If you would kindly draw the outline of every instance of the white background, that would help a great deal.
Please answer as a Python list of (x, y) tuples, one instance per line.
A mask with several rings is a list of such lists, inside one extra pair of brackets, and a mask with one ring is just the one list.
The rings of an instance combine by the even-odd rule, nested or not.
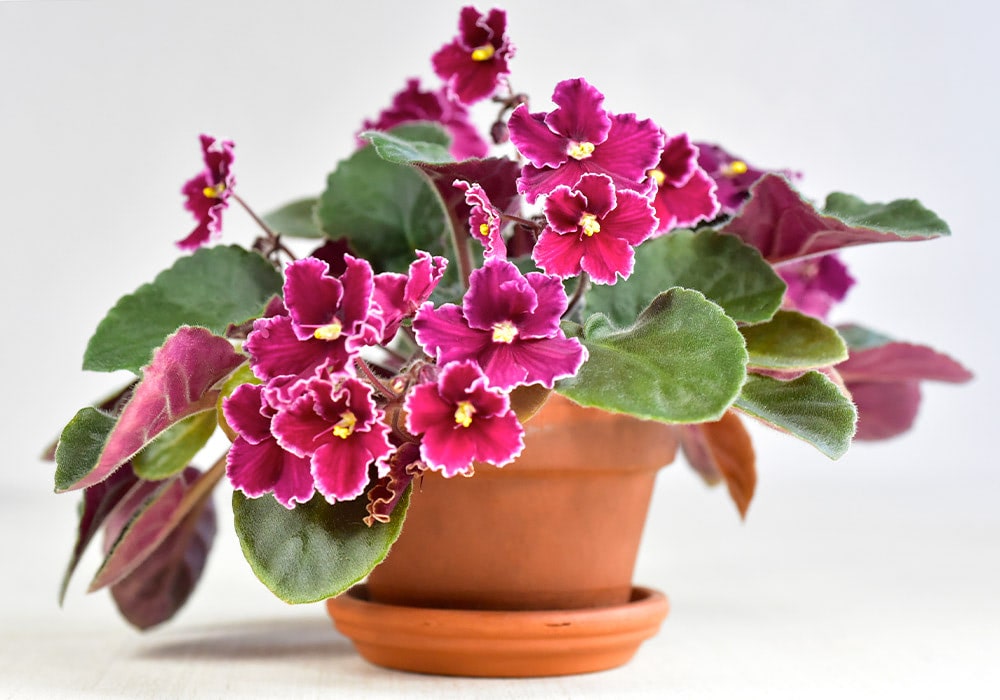
[[(928, 385), (916, 431), (887, 443), (858, 445), (836, 464), (792, 440), (757, 429), (760, 486), (746, 523), (741, 523), (723, 491), (706, 489), (682, 463), (661, 473), (635, 580), (668, 592), (674, 608), (662, 630), (626, 669), (584, 677), (522, 682), (433, 679), (378, 670), (363, 663), (328, 625), (322, 607), (287, 608), (258, 584), (241, 558), (225, 513), (204, 584), (178, 619), (158, 632), (139, 636), (119, 620), (106, 594), (84, 595), (88, 557), (62, 611), (55, 600), (59, 576), (73, 542), (75, 496), (52, 496), (51, 467), (37, 455), (77, 409), (119, 385), (121, 378), (78, 371), (86, 340), (109, 306), (167, 265), (192, 223), (182, 208), (178, 187), (200, 167), (197, 136), (203, 132), (235, 140), (240, 193), (261, 211), (322, 189), (326, 173), (350, 151), (361, 120), (376, 115), (411, 74), (435, 84), (428, 57), (454, 34), (460, 2), (135, 1), (0, 2), (0, 221), (3, 227), (3, 460), (0, 464), (0, 697), (235, 695), (239, 696), (406, 695), (526, 697), (663, 696), (685, 698), (996, 697), (1000, 690), (1000, 546), (994, 398), (998, 388), (993, 326), (1000, 245), (993, 216), (998, 188), (996, 5), (976, 2), (685, 2), (507, 1), (514, 43), (513, 84), (543, 110), (556, 81), (582, 74), (605, 93), (609, 110), (651, 116), (669, 131), (720, 142), (757, 165), (801, 170), (803, 191), (817, 199), (840, 189), (877, 201), (916, 196), (951, 223), (953, 239), (852, 249), (845, 257), (859, 283), (833, 320), (860, 322), (899, 338), (931, 344), (961, 359), (978, 377), (967, 386)], [(242, 212), (228, 211), (225, 241), (248, 242), (254, 229)], [(489, 108), (475, 111), (488, 124)]]

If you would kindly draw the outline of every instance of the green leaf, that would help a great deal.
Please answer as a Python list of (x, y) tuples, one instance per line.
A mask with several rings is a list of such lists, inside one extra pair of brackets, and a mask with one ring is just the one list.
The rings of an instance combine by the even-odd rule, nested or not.
[[(329, 175), (326, 190), (320, 197), (317, 215), (324, 232), (333, 239), (346, 238), (357, 253), (370, 261), (377, 271), (405, 272), (413, 259), (413, 251), (419, 249), (438, 255), (445, 255), (449, 243), (449, 224), (438, 194), (423, 174), (415, 167), (383, 160), (372, 146), (356, 151), (350, 158), (339, 163), (335, 171)], [(447, 138), (441, 129), (427, 125), (409, 125), (395, 128), (393, 134), (405, 139), (446, 144)]]
[(362, 496), (352, 501), (329, 504), (318, 493), (307, 503), (286, 509), (271, 496), (249, 499), (237, 490), (233, 495), (235, 525), (244, 555), (255, 574), (276, 596), (289, 603), (309, 603), (336, 596), (366, 576), (387, 554), (391, 545), (399, 537), (409, 499), (409, 489), (396, 506), (390, 523), (376, 523), (370, 527), (365, 524), (367, 498)]
[(589, 357), (576, 376), (561, 381), (557, 386), (558, 392), (583, 405), (673, 423), (703, 422), (719, 419), (738, 394), (744, 381), (747, 356), (743, 338), (733, 320), (717, 305), (696, 291), (677, 288), (658, 294), (631, 327), (619, 330), (602, 314), (591, 315), (582, 331), (575, 333), (587, 348)]
[(166, 429), (132, 459), (132, 465), (135, 472), (139, 477), (149, 480), (160, 480), (165, 479), (184, 469), (207, 442), (213, 433), (217, 424), (216, 413), (213, 409), (192, 415)]
[(446, 163), (454, 160), (447, 147), (447, 142), (443, 146), (440, 141), (432, 142), (403, 138), (398, 135), (377, 131), (364, 131), (358, 137), (369, 141), (374, 147), (378, 155), (384, 160), (399, 164), (426, 163)]
[(886, 203), (868, 203), (853, 195), (837, 192), (828, 195), (823, 213), (835, 216), (850, 225), (883, 231), (890, 231), (902, 237), (928, 237), (950, 235), (950, 230), (946, 222), (915, 199), (901, 199)]
[(647, 242), (637, 248), (634, 271), (630, 277), (612, 286), (594, 285), (586, 296), (586, 312), (602, 312), (621, 326), (630, 324), (655, 296), (665, 289), (675, 286), (696, 289), (721, 306), (730, 317), (739, 322), (755, 323), (769, 319), (779, 307), (786, 288), (785, 284), (756, 249), (735, 237), (707, 229), (697, 233), (686, 230), (679, 230)]
[(240, 323), (259, 315), (270, 298), (281, 292), (282, 276), (259, 255), (236, 246), (221, 246), (200, 249), (190, 256), (180, 258), (172, 267), (159, 274), (154, 281), (121, 298), (102, 321), (90, 340), (84, 356), (84, 369), (103, 371), (126, 369), (136, 373), (149, 362), (154, 349), (163, 344), (164, 339), (183, 325), (201, 326), (221, 335), (231, 323)]
[(56, 449), (55, 489), (63, 492), (88, 475), (100, 458), (107, 440), (117, 422), (116, 418), (93, 407), (85, 407), (79, 411), (63, 430)]
[(274, 231), (280, 235), (303, 238), (322, 238), (324, 234), (315, 216), (315, 210), (319, 199), (314, 197), (294, 201), (266, 214), (262, 217), (265, 223)]
[(870, 329), (854, 324), (847, 324), (836, 327), (839, 333), (846, 342), (849, 348), (853, 350), (866, 350), (882, 346), (893, 342), (893, 339), (885, 335)]
[(736, 408), (776, 428), (810, 443), (831, 459), (837, 459), (847, 451), (855, 431), (857, 416), (856, 407), (829, 378), (813, 370), (791, 381), (782, 381), (759, 375), (749, 375), (741, 393), (735, 404)]
[(815, 318), (794, 311), (780, 310), (769, 322), (741, 328), (750, 357), (749, 366), (781, 370), (800, 370), (830, 366), (847, 359), (847, 346), (837, 331)]

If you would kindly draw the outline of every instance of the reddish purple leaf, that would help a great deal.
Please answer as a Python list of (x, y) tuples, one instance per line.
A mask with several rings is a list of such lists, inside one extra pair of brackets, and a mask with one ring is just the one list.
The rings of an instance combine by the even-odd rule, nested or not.
[(186, 417), (205, 410), (214, 410), (219, 393), (216, 385), (246, 359), (234, 349), (229, 341), (201, 328), (184, 326), (168, 338), (154, 354), (151, 363), (144, 369), (142, 378), (107, 439), (99, 458), (87, 474), (62, 491), (88, 487), (102, 481), (166, 429)]
[(860, 382), (850, 384), (850, 389), (858, 410), (858, 424), (855, 439), (862, 440), (876, 440), (890, 438), (905, 432), (912, 426), (918, 412), (921, 395), (918, 381), (902, 381), (900, 382)]
[(730, 496), (744, 518), (754, 493), (757, 479), (755, 464), (755, 455), (751, 439), (737, 414), (728, 410), (719, 421), (679, 426), (679, 435), (682, 449), (689, 464), (712, 486), (725, 480)]
[(140, 629), (145, 630), (170, 619), (185, 604), (202, 574), (216, 531), (215, 505), (210, 497), (211, 491), (206, 491), (202, 499), (184, 518), (181, 522), (138, 567), (111, 587), (111, 593), (119, 610), (128, 621)]
[(491, 157), (483, 159), (473, 159), (450, 163), (412, 163), (429, 176), (447, 208), (455, 217), (454, 221), (459, 222), (461, 230), (466, 230), (471, 207), (465, 202), (464, 192), (453, 185), (456, 178), (478, 184), (482, 187), (490, 201), (499, 211), (508, 213), (517, 200), (516, 180), (522, 168), (515, 162), (506, 158)]
[[(923, 240), (947, 233), (947, 227), (941, 222), (942, 229), (935, 232), (920, 230), (887, 230), (885, 226), (851, 225), (838, 218), (821, 214), (795, 191), (784, 177), (768, 173), (751, 188), (751, 198), (736, 217), (725, 225), (723, 232), (737, 235), (745, 242), (757, 248), (769, 263), (777, 264), (791, 260), (817, 255), (846, 247), (869, 243), (896, 241)], [(909, 208), (908, 213), (932, 214), (913, 201), (899, 204)], [(885, 217), (888, 224), (897, 217)]]
[(972, 378), (972, 373), (954, 359), (927, 346), (900, 342), (890, 342), (876, 347), (864, 349), (851, 349), (849, 358), (836, 366), (846, 383), (865, 382), (889, 382), (919, 380), (930, 380), (957, 383), (968, 381)]

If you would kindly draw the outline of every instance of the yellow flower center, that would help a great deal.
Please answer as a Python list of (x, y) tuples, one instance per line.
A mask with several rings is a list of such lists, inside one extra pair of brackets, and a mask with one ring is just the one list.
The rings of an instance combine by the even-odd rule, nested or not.
[(648, 174), (650, 177), (656, 181), (657, 185), (662, 187), (665, 182), (666, 178), (665, 174), (662, 170), (658, 169), (651, 169)]
[(567, 154), (572, 158), (579, 161), (591, 157), (595, 149), (595, 145), (590, 142), (581, 142), (571, 141), (567, 151)]
[(337, 340), (341, 335), (343, 327), (340, 321), (334, 320), (332, 323), (318, 327), (314, 332), (314, 338), (319, 340), (330, 341)]
[(341, 420), (333, 427), (333, 434), (342, 439), (346, 439), (354, 432), (357, 421), (356, 416), (350, 411), (346, 411), (341, 414)]
[(586, 236), (590, 237), (601, 231), (601, 226), (595, 215), (586, 212), (577, 223)]
[(203, 195), (208, 199), (220, 198), (223, 192), (227, 189), (224, 183), (219, 183), (213, 186), (207, 186), (203, 188)]
[(507, 321), (495, 323), (493, 326), (493, 333), (492, 338), (493, 342), (511, 344), (518, 335), (518, 330), (511, 321)]
[(722, 174), (728, 177), (733, 177), (745, 174), (748, 170), (748, 165), (743, 161), (739, 160), (735, 160), (721, 168)]
[(490, 226), (488, 222), (480, 224), (479, 228), (479, 232), (481, 236), (485, 237), (489, 237)]
[(491, 44), (485, 44), (474, 49), (471, 53), (471, 57), (473, 61), (481, 62), (489, 60), (494, 56), (495, 50)]
[(468, 401), (460, 401), (458, 404), (454, 414), (456, 424), (466, 428), (470, 426), (472, 422), (472, 418), (476, 411), (475, 407)]

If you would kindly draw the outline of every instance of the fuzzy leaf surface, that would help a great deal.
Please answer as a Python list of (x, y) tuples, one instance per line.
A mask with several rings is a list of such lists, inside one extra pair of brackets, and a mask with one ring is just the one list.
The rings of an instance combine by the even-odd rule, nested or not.
[(442, 163), (454, 161), (447, 146), (447, 138), (443, 144), (435, 128), (430, 125), (425, 125), (429, 132), (437, 141), (425, 141), (405, 138), (396, 133), (390, 133), (378, 131), (366, 131), (359, 134), (359, 138), (369, 141), (380, 158), (389, 162), (400, 164), (429, 163)]
[(833, 365), (847, 359), (847, 346), (836, 330), (815, 318), (795, 311), (781, 310), (767, 323), (741, 327), (750, 357), (749, 364), (753, 367), (780, 370), (794, 370), (811, 369)]
[(207, 442), (215, 430), (217, 423), (216, 412), (204, 411), (190, 416), (170, 426), (132, 458), (132, 465), (137, 475), (144, 479), (153, 480), (162, 480), (174, 475), (184, 469)]
[(265, 223), (274, 231), (280, 235), (301, 238), (322, 238), (324, 234), (316, 218), (315, 211), (319, 198), (313, 197), (296, 200), (266, 214), (262, 217)]

